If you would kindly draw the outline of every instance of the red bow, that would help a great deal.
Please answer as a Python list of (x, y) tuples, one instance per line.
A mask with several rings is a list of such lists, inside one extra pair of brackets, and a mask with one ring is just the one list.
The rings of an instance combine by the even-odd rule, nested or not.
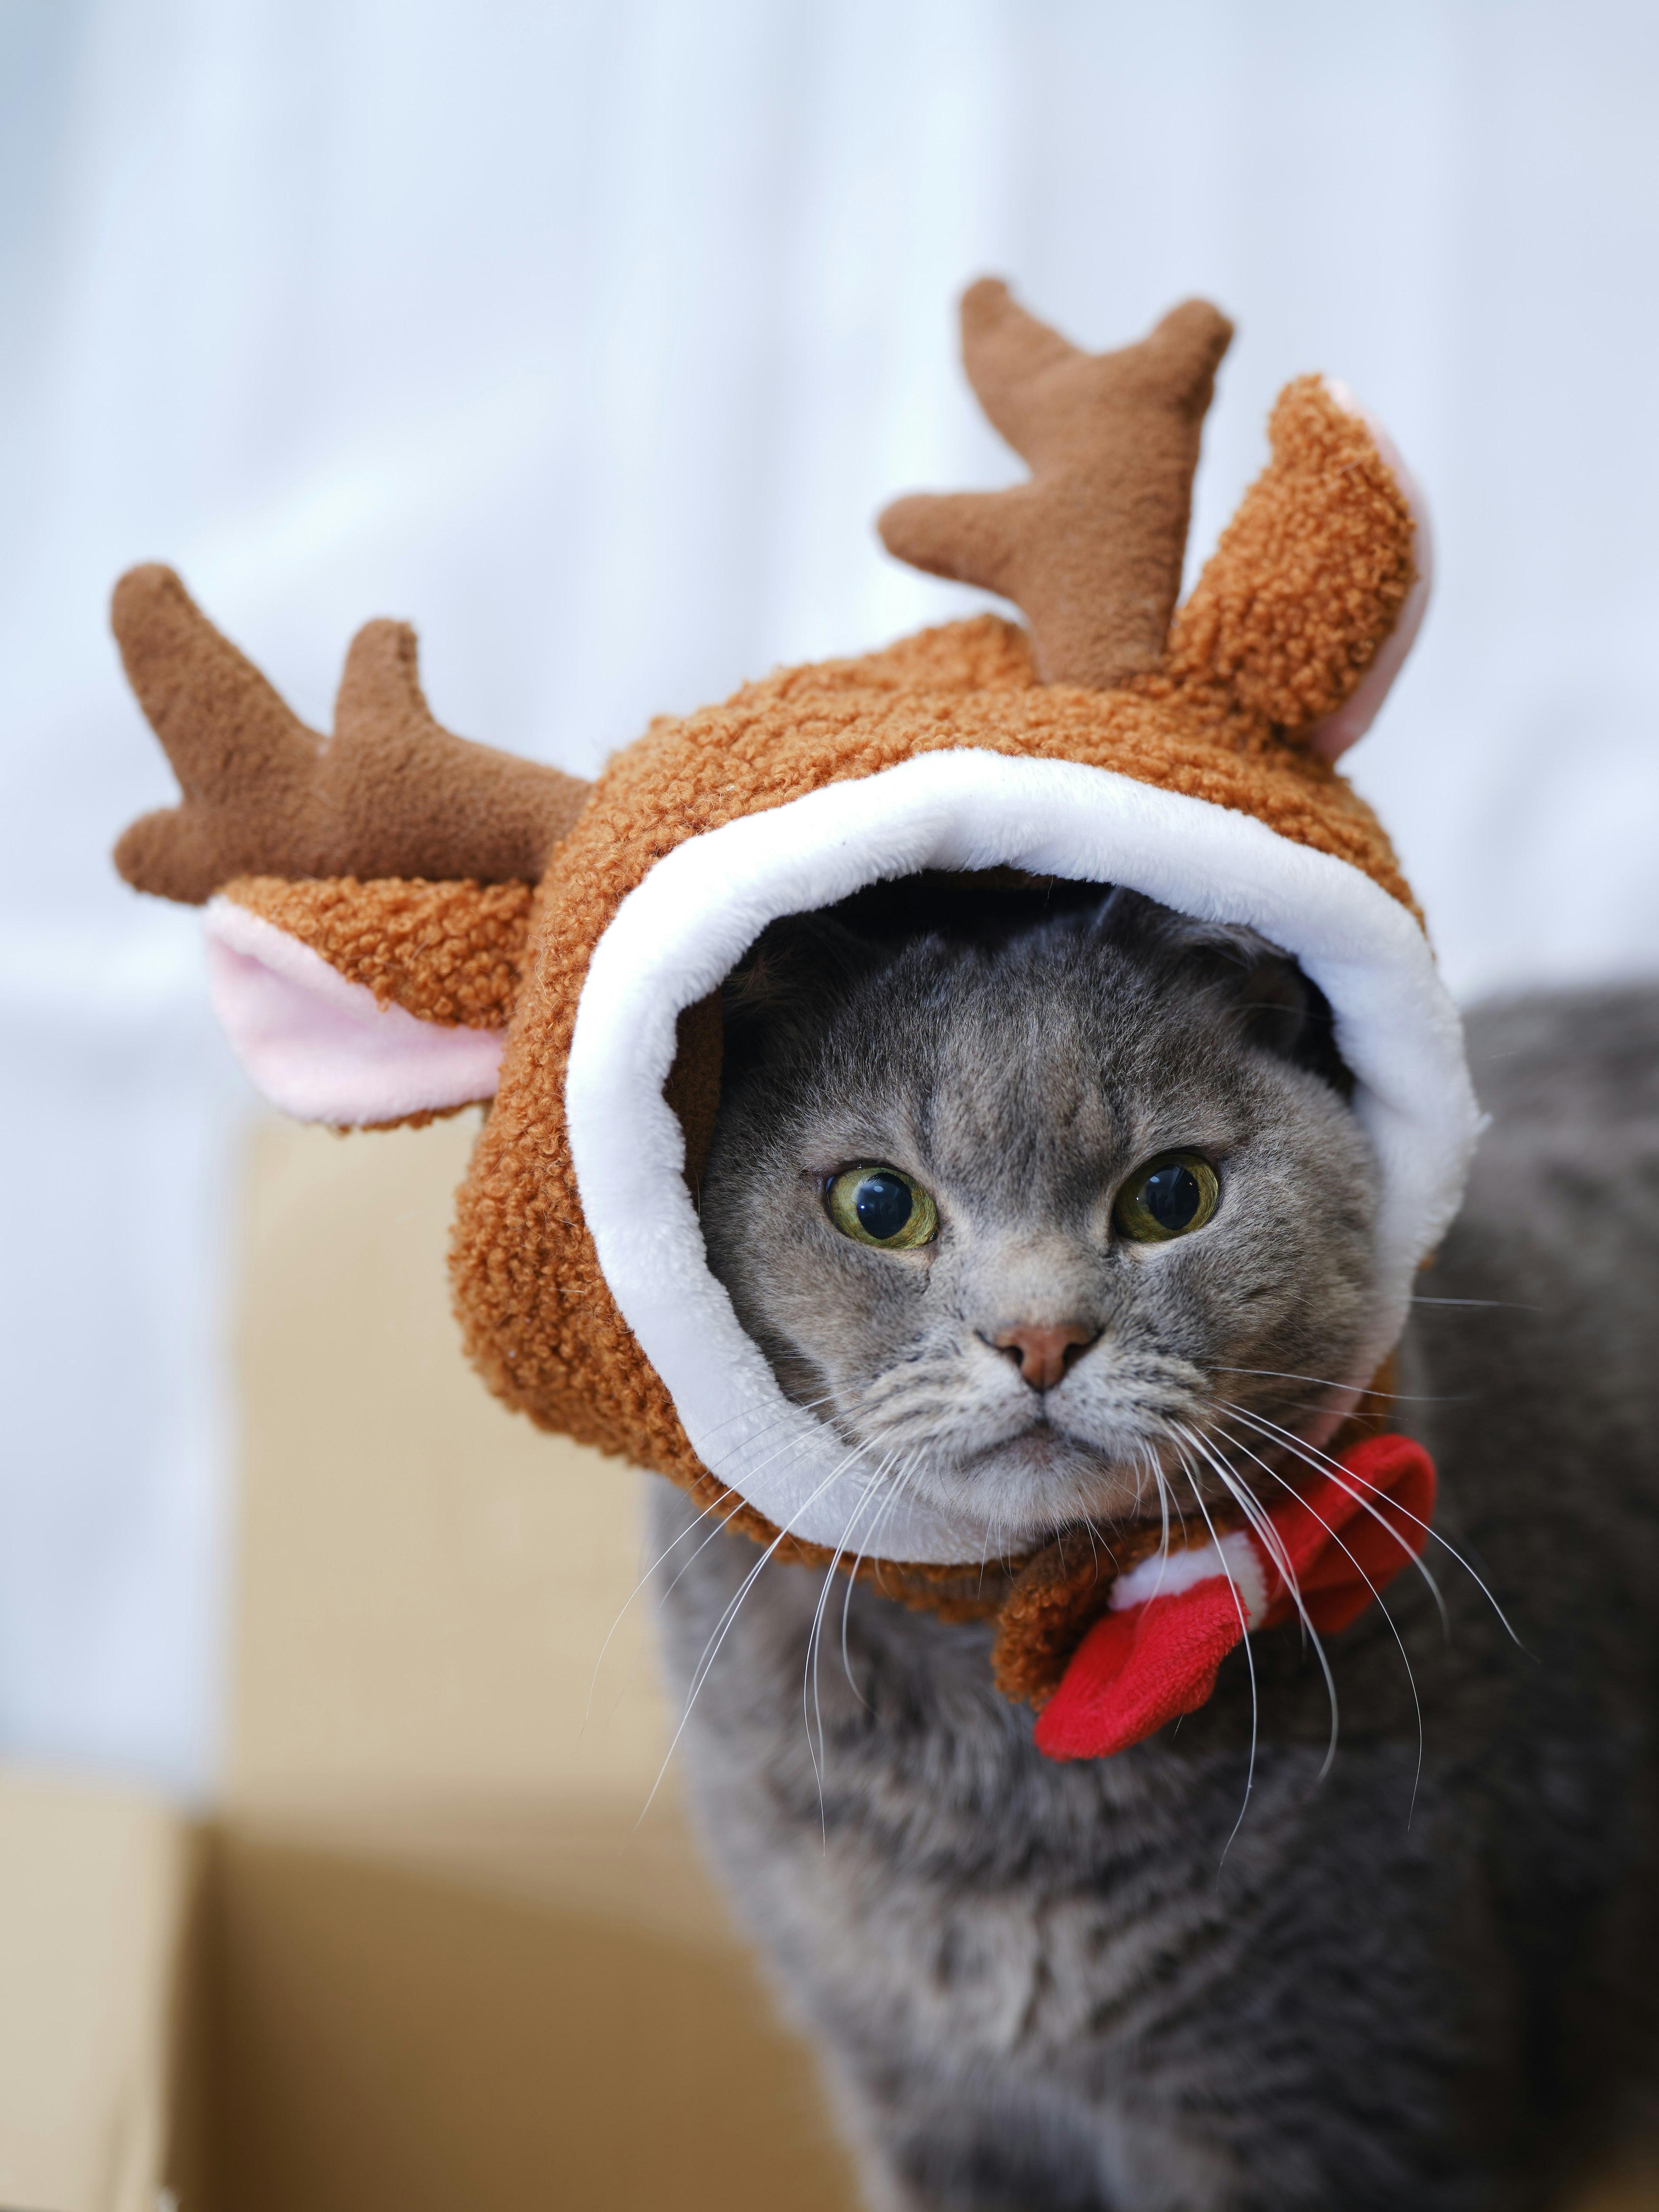
[(1203, 1547), (1145, 1562), (1116, 1584), (1111, 1610), (1091, 1626), (1036, 1724), (1038, 1750), (1056, 1760), (1110, 1756), (1208, 1701), (1220, 1662), (1253, 1628), (1274, 1626), (1298, 1611), (1283, 1567), (1290, 1567), (1310, 1626), (1324, 1636), (1346, 1627), (1425, 1547), (1437, 1492), (1434, 1465), (1423, 1448), (1405, 1437), (1391, 1435), (1366, 1439), (1340, 1456), (1340, 1475), (1329, 1474), (1268, 1513), (1278, 1557), (1254, 1530), (1241, 1530)]

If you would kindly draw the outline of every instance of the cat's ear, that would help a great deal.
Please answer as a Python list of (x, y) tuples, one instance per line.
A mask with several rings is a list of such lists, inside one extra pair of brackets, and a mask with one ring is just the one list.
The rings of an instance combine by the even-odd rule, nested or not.
[(1181, 915), (1139, 894), (1117, 887), (1103, 902), (1093, 927), (1101, 939), (1134, 951), (1142, 961), (1172, 981), (1177, 975), (1203, 987), (1218, 1006), (1232, 1012), (1248, 1041), (1288, 1063), (1309, 1070), (1348, 1097), (1353, 1079), (1336, 1048), (1330, 1003), (1291, 957), (1247, 927), (1210, 922)]
[(787, 1046), (795, 1039), (821, 1034), (824, 1012), (877, 962), (881, 955), (872, 944), (827, 915), (809, 913), (782, 917), (765, 928), (725, 982), (720, 990), (726, 1059), (734, 1072), (767, 1050)]
[[(1327, 999), (1293, 959), (1257, 938), (1254, 955), (1249, 957), (1238, 998), (1246, 1034), (1249, 1041), (1289, 1063), (1318, 1075), (1347, 1097), (1352, 1093), (1353, 1080), (1335, 1045), (1333, 1012)], [(1239, 933), (1255, 939), (1255, 932)]]
[(1347, 1098), (1352, 1093), (1353, 1078), (1336, 1047), (1333, 1012), (1328, 1000), (1292, 958), (1248, 928), (1205, 930), (1197, 924), (1188, 961), (1200, 970), (1210, 990), (1234, 1010), (1243, 1036), (1250, 1043), (1288, 1064), (1318, 1076)]

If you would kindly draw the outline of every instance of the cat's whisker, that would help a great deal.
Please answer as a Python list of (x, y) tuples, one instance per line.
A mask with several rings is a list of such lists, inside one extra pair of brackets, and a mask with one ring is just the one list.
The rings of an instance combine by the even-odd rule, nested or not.
[[(802, 1705), (806, 1741), (819, 1800), (822, 1846), (827, 1850), (827, 1826), (820, 1754), (823, 1747), (821, 1706), (818, 1710), (818, 1742), (815, 1745), (813, 1736), (813, 1708), (817, 1705), (816, 1655), (817, 1637), (823, 1613), (850, 1524), (850, 1521), (825, 1572), (808, 1634), (803, 1666)], [(854, 1520), (865, 1502), (861, 1498), (852, 1516)]]
[[(1170, 1557), (1170, 1513), (1171, 1497), (1165, 1475), (1156, 1454), (1148, 1444), (1137, 1447), (1137, 1462), (1151, 1471), (1155, 1483), (1160, 1508), (1160, 1543), (1156, 1555), (1160, 1562), (1159, 1574), (1151, 1595), (1160, 1595)], [(1141, 1492), (1138, 1480), (1137, 1504)]]
[(860, 1705), (867, 1711), (871, 1709), (852, 1674), (848, 1644), (850, 1607), (860, 1568), (867, 1552), (878, 1540), (888, 1513), (893, 1509), (917, 1462), (914, 1458), (907, 1464), (900, 1465), (896, 1480), (890, 1481), (889, 1501), (845, 1575), (847, 1585), (842, 1612), (841, 1632), (841, 1654), (844, 1675)]
[(869, 1699), (852, 1677), (852, 1661), (848, 1655), (848, 1615), (852, 1608), (852, 1594), (865, 1553), (874, 1550), (890, 1513), (893, 1513), (921, 1462), (912, 1452), (910, 1458), (898, 1467), (898, 1473), (887, 1487), (887, 1502), (848, 1571), (848, 1593), (841, 1602), (841, 1669), (848, 1679), (848, 1687), (868, 1713)]
[[(1392, 1534), (1397, 1535), (1375, 1502), (1376, 1492), (1369, 1502), (1350, 1486), (1347, 1474), (1338, 1462), (1331, 1461), (1320, 1471), (1335, 1478), (1339, 1486), (1362, 1505), (1370, 1516)], [(1419, 1553), (1412, 1556), (1412, 1562), (1435, 1601), (1443, 1633), (1449, 1639), (1450, 1632), (1449, 1614), (1437, 1579)], [(1281, 1474), (1257, 1455), (1242, 1438), (1228, 1437), (1272, 1479), (1284, 1487), (1294, 1491), (1294, 1486), (1288, 1483)], [(1224, 1401), (1224, 1404), (1234, 1418), (1247, 1420), (1261, 1439), (1264, 1425), (1262, 1419), (1253, 1419), (1245, 1410)], [(1405, 1508), (1396, 1504), (1392, 1509), (1431, 1534), (1435, 1533)]]
[[(1328, 1474), (1376, 1518), (1382, 1519), (1371, 1499), (1352, 1487), (1351, 1474), (1339, 1462), (1276, 1425), (1231, 1401), (1220, 1401), (1227, 1411), (1292, 1452), (1311, 1468)], [(1490, 1603), (1498, 1619), (1518, 1649), (1526, 1649), (1488, 1586), (1472, 1565), (1438, 1530), (1403, 1506), (1395, 1504), (1391, 1509), (1421, 1529), (1463, 1568)], [(1443, 1622), (1449, 1620), (1434, 1577), (1419, 1555), (1415, 1564), (1436, 1595)]]
[[(729, 1527), (747, 1502), (743, 1493), (728, 1487), (724, 1495), (727, 1497), (735, 1497), (738, 1501), (732, 1512), (726, 1516), (714, 1528), (709, 1530), (703, 1540), (682, 1565), (659, 1595), (654, 1610), (660, 1614), (678, 1583), (696, 1563), (709, 1543)], [(751, 1476), (761, 1472), (796, 1445), (797, 1440), (793, 1437), (788, 1437), (771, 1453), (757, 1463), (750, 1471)], [(704, 1518), (714, 1509), (711, 1506), (699, 1509), (699, 1518)], [(693, 1533), (689, 1528), (682, 1535)], [(682, 1539), (677, 1538), (674, 1542), (678, 1542)]]
[[(596, 1656), (579, 1736), (584, 1732), (589, 1717), (604, 1658), (629, 1608), (678, 1546), (729, 1500), (734, 1500), (731, 1511), (719, 1520), (675, 1574), (660, 1597), (656, 1610), (659, 1612), (676, 1585), (714, 1538), (726, 1530), (742, 1510), (746, 1501), (741, 1491), (726, 1485), (718, 1497), (696, 1507), (694, 1519), (675, 1536), (653, 1561), (647, 1566), (617, 1613)], [(760, 1463), (763, 1468), (781, 1454), (775, 1453)], [(777, 1425), (776, 1420), (765, 1425), (768, 1429)]]
[[(725, 1607), (693, 1670), (688, 1686), (684, 1710), (635, 1824), (636, 1829), (648, 1814), (695, 1707), (696, 1698), (744, 1601), (763, 1569), (786, 1540), (788, 1531), (781, 1528), (744, 1577), (737, 1592)], [(804, 1502), (802, 1511), (830, 1488), (859, 1452), (860, 1447), (836, 1465)]]
[[(1425, 1752), (1425, 1738), (1423, 1712), (1410, 1659), (1403, 1638), (1378, 1589), (1335, 1528), (1302, 1498), (1300, 1504), (1343, 1553), (1359, 1575), (1388, 1624), (1401, 1656), (1413, 1699), (1418, 1725), (1419, 1747), (1407, 1820), (1409, 1829), (1413, 1815)], [(1322, 1780), (1328, 1771), (1335, 1747), (1334, 1723), (1334, 1687), (1322, 1646), (1304, 1612), (1304, 1624), (1317, 1649), (1333, 1702), (1334, 1732), (1330, 1748), (1319, 1778)], [(1292, 1486), (1239, 1439), (1230, 1439), (1271, 1478), (1298, 1498)]]
[[(823, 1615), (842, 1553), (854, 1526), (867, 1503), (867, 1493), (858, 1500), (826, 1570), (808, 1634), (803, 1671), (802, 1703), (809, 1756), (811, 1760), (820, 1803), (821, 1843), (827, 1850), (827, 1819), (823, 1792), (824, 1737), (817, 1680), (817, 1653)], [(815, 1747), (813, 1738), (813, 1718), (816, 1712), (818, 1740)]]
[[(803, 1711), (805, 1720), (808, 1746), (818, 1790), (823, 1845), (827, 1851), (827, 1815), (823, 1794), (825, 1740), (818, 1684), (817, 1662), (823, 1619), (836, 1575), (856, 1525), (872, 1499), (880, 1494), (878, 1488), (892, 1461), (890, 1454), (877, 1468), (870, 1487), (860, 1496), (850, 1516), (826, 1571), (809, 1632), (803, 1677)], [(812, 1723), (816, 1719), (818, 1737), (816, 1750), (813, 1746)], [(806, 1711), (809, 1684), (812, 1711)]]
[[(738, 1412), (714, 1425), (704, 1433), (705, 1440), (711, 1439), (738, 1421), (753, 1417), (754, 1407), (745, 1407)], [(823, 1397), (809, 1401), (790, 1401), (788, 1404), (799, 1407), (804, 1410), (828, 1402), (832, 1394), (826, 1393)], [(756, 1431), (757, 1436), (764, 1433), (779, 1420), (787, 1419), (788, 1408), (775, 1415)], [(704, 1465), (713, 1466), (713, 1462), (703, 1454)], [(736, 1449), (743, 1448), (740, 1444), (731, 1449)]]
[[(1354, 1388), (1351, 1383), (1289, 1371), (1229, 1365), (1218, 1363), (1208, 1363), (1210, 1373), (1233, 1374), (1293, 1381), (1322, 1389), (1346, 1390)], [(1396, 1403), (1443, 1403), (1449, 1401), (1439, 1396), (1419, 1396), (1368, 1387), (1355, 1392), (1357, 1398), (1383, 1400)]]
[(866, 1555), (876, 1547), (889, 1516), (896, 1510), (921, 1462), (915, 1455), (898, 1468), (896, 1479), (889, 1481), (888, 1494), (881, 1512), (847, 1573), (847, 1587), (842, 1612), (841, 1644), (843, 1673), (860, 1705), (869, 1711), (868, 1702), (852, 1675), (848, 1643), (850, 1607), (860, 1567)]
[[(742, 1510), (746, 1501), (740, 1493), (728, 1492), (726, 1495), (737, 1495), (738, 1502), (732, 1510), (707, 1532), (702, 1540), (676, 1571), (659, 1595), (654, 1611), (660, 1613), (683, 1577), (694, 1566), (709, 1544), (726, 1530)], [(706, 1517), (706, 1510), (699, 1518)]]
[[(1160, 1557), (1163, 1563), (1160, 1577), (1161, 1584), (1163, 1569), (1166, 1570), (1170, 1554), (1170, 1511), (1172, 1498), (1169, 1483), (1155, 1452), (1147, 1445), (1143, 1447), (1154, 1479), (1160, 1510)], [(1176, 1510), (1179, 1517), (1178, 1501)]]
[(1272, 1525), (1254, 1494), (1240, 1485), (1236, 1471), (1213, 1447), (1208, 1432), (1183, 1422), (1170, 1422), (1171, 1430), (1205, 1462), (1260, 1535), (1275, 1568), (1297, 1598), (1300, 1594), (1293, 1563), (1279, 1534)]
[[(1397, 1534), (1374, 1501), (1380, 1493), (1373, 1490), (1369, 1498), (1355, 1487), (1340, 1463), (1322, 1454), (1311, 1455), (1314, 1447), (1298, 1448), (1297, 1441), (1280, 1430), (1275, 1436), (1276, 1425), (1250, 1414), (1246, 1409), (1234, 1406), (1227, 1407), (1233, 1418), (1245, 1421), (1262, 1440), (1287, 1448), (1314, 1471), (1328, 1476), (1344, 1493), (1355, 1500), (1369, 1516), (1398, 1540)], [(1443, 1634), (1449, 1641), (1450, 1634), (1449, 1613), (1439, 1583), (1420, 1553), (1412, 1554), (1412, 1564), (1434, 1600), (1441, 1623)], [(1461, 1564), (1466, 1564), (1443, 1537), (1402, 1505), (1394, 1504), (1393, 1510), (1434, 1538)], [(1295, 1486), (1276, 1469), (1258, 1457), (1242, 1439), (1233, 1439), (1279, 1486), (1297, 1495)], [(1494, 1600), (1491, 1600), (1502, 1621), (1503, 1616)]]
[(703, 1464), (714, 1474), (738, 1453), (749, 1449), (777, 1429), (790, 1423), (792, 1415), (796, 1413), (811, 1413), (834, 1401), (835, 1393), (827, 1393), (817, 1399), (805, 1401), (790, 1401), (746, 1436), (714, 1456), (701, 1452)]
[[(1092, 1521), (1085, 1516), (1081, 1524), (1091, 1545), (1091, 1562), (1094, 1565), (1097, 1579), (1099, 1569), (1099, 1549)], [(1062, 1563), (1064, 1559), (1063, 1547), (1065, 1529), (1058, 1532), (1055, 1540), (1060, 1545)]]
[(678, 1572), (668, 1588), (670, 1592), (690, 1565), (693, 1564), (710, 1540), (733, 1520), (744, 1502), (741, 1493), (729, 1487), (723, 1490), (720, 1498), (697, 1508), (696, 1516), (645, 1569), (615, 1616), (595, 1658), (582, 1720), (577, 1734), (580, 1739), (588, 1722), (604, 1659), (629, 1607), (678, 1547), (729, 1498), (737, 1499), (731, 1513), (717, 1524)]
[[(1213, 1450), (1203, 1432), (1183, 1428), (1182, 1432), (1204, 1456), (1242, 1509), (1291, 1595), (1304, 1643), (1312, 1646), (1324, 1679), (1331, 1718), (1327, 1751), (1317, 1778), (1322, 1782), (1329, 1772), (1334, 1759), (1340, 1735), (1339, 1700), (1333, 1672), (1322, 1642), (1308, 1612), (1289, 1552), (1259, 1499), (1224, 1462), (1224, 1456)], [(1422, 1730), (1419, 1708), (1419, 1773), (1422, 1756)]]
[(1249, 1752), (1243, 1796), (1237, 1820), (1223, 1847), (1217, 1869), (1218, 1887), (1226, 1856), (1243, 1824), (1253, 1790), (1259, 1733), (1259, 1698), (1253, 1652), (1250, 1647), (1249, 1617), (1234, 1577), (1219, 1547), (1219, 1540), (1194, 1473), (1178, 1443), (1177, 1449), (1196, 1504), (1214, 1543), (1237, 1613), (1249, 1675), (1251, 1701), (1251, 1730)]
[[(655, 1610), (659, 1613), (678, 1582), (713, 1539), (729, 1527), (746, 1502), (744, 1493), (729, 1484), (723, 1489), (720, 1498), (696, 1508), (696, 1519), (672, 1540), (661, 1556), (642, 1576), (622, 1608), (606, 1638), (607, 1646), (629, 1606), (678, 1545), (696, 1530), (696, 1522), (706, 1519), (732, 1498), (737, 1501), (732, 1510), (710, 1530), (703, 1541), (682, 1565), (659, 1597)], [(793, 1446), (797, 1439), (787, 1437), (783, 1443), (749, 1470), (750, 1476), (762, 1471)], [(783, 1413), (763, 1425), (748, 1442), (753, 1443), (787, 1420), (787, 1414)], [(712, 1474), (720, 1462), (707, 1462)], [(828, 1397), (812, 1403), (818, 1404), (828, 1402)], [(722, 1458), (728, 1458), (732, 1455), (726, 1453)], [(596, 1661), (595, 1676), (597, 1680), (598, 1664)], [(604, 1659), (603, 1646), (599, 1656)]]

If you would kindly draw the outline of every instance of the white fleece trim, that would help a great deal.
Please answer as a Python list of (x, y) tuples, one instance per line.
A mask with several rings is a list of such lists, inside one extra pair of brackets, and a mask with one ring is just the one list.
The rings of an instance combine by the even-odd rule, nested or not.
[(870, 777), (842, 781), (686, 841), (665, 856), (622, 904), (595, 950), (578, 1006), (565, 1097), (580, 1202), (609, 1288), (706, 1466), (778, 1524), (810, 1540), (920, 1563), (976, 1560), (1008, 1541), (1008, 1528), (908, 1504), (884, 1512), (860, 1465), (812, 1415), (787, 1401), (709, 1270), (684, 1172), (684, 1135), (661, 1091), (674, 1055), (676, 1015), (716, 988), (769, 921), (831, 904), (870, 883), (933, 868), (969, 870), (1000, 866), (1133, 888), (1199, 919), (1248, 925), (1295, 956), (1332, 1003), (1340, 1049), (1356, 1078), (1355, 1109), (1373, 1146), (1381, 1176), (1376, 1303), (1349, 1382), (1363, 1388), (1404, 1327), (1413, 1273), (1455, 1214), (1479, 1123), (1457, 1016), (1421, 931), (1404, 908), (1354, 867), (1282, 838), (1254, 817), (1090, 766), (962, 750), (927, 752)]
[(1261, 1555), (1249, 1531), (1240, 1528), (1220, 1539), (1170, 1553), (1166, 1558), (1156, 1553), (1116, 1580), (1111, 1591), (1109, 1610), (1124, 1612), (1158, 1596), (1172, 1597), (1206, 1581), (1229, 1572), (1244, 1612), (1247, 1629), (1258, 1627), (1268, 1610), (1267, 1578)]
[(497, 1089), (504, 1032), (423, 1021), (396, 1006), (381, 1008), (368, 988), (342, 975), (307, 945), (222, 894), (210, 900), (204, 916), (211, 1002), (229, 1042), (256, 1087), (281, 1110), (298, 1120), (360, 1127), (491, 1098)]

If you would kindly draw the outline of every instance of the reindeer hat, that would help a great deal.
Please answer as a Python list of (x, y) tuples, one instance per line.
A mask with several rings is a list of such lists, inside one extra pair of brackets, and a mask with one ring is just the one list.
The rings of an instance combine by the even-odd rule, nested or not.
[[(117, 848), (120, 872), (140, 890), (206, 906), (216, 1005), (255, 1081), (289, 1114), (337, 1125), (380, 1128), (493, 1099), (460, 1193), (451, 1257), (455, 1304), (471, 1353), (493, 1390), (537, 1422), (660, 1472), (798, 1556), (838, 1546), (867, 1480), (830, 1431), (786, 1399), (707, 1265), (693, 1195), (720, 1097), (720, 984), (769, 921), (919, 871), (1014, 871), (1131, 887), (1195, 917), (1250, 926), (1294, 957), (1328, 997), (1382, 1182), (1375, 1310), (1349, 1386), (1362, 1390), (1401, 1334), (1413, 1276), (1457, 1205), (1476, 1121), (1456, 1018), (1383, 830), (1332, 763), (1372, 718), (1407, 648), (1427, 592), (1425, 533), (1397, 457), (1340, 389), (1309, 376), (1287, 386), (1271, 418), (1272, 456), (1173, 622), (1202, 421), (1231, 327), (1211, 306), (1188, 301), (1137, 345), (1091, 357), (1032, 319), (988, 280), (963, 299), (965, 366), (989, 418), (1030, 465), (1030, 482), (995, 494), (904, 498), (880, 526), (896, 555), (1016, 601), (1030, 630), (989, 615), (924, 632), (870, 655), (782, 671), (683, 720), (659, 719), (590, 784), (449, 735), (422, 698), (410, 629), (373, 621), (351, 645), (329, 740), (301, 724), (163, 568), (136, 569), (116, 589), (113, 622), (131, 681), (179, 776), (184, 803), (135, 823)], [(982, 1559), (989, 1532), (918, 1505), (883, 1525), (881, 1551), (921, 1577)]]

